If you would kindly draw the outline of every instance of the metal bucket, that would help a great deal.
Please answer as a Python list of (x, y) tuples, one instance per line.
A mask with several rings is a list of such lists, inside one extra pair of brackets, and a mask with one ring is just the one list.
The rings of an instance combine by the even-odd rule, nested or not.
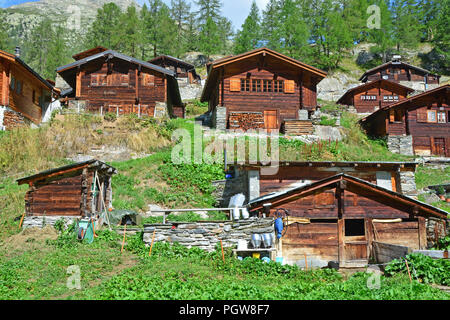
[(273, 244), (273, 235), (269, 233), (267, 233), (262, 235), (262, 240), (265, 248), (271, 248)]
[(252, 246), (255, 248), (259, 248), (261, 245), (261, 235), (259, 234), (253, 234), (251, 240)]

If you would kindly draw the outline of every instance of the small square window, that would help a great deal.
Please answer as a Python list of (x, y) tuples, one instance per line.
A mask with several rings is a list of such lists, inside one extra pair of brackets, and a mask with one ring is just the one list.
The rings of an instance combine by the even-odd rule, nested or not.
[(364, 219), (346, 219), (345, 222), (345, 236), (365, 236), (365, 223)]

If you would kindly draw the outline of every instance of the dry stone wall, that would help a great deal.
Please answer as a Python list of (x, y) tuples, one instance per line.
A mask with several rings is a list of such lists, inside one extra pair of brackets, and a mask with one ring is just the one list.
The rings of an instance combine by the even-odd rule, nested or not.
[(148, 245), (152, 243), (153, 234), (155, 230), (155, 242), (159, 242), (178, 243), (183, 246), (190, 248), (196, 247), (210, 252), (215, 250), (217, 244), (222, 240), (224, 247), (232, 247), (237, 245), (239, 240), (246, 240), (249, 244), (252, 234), (274, 233), (274, 220), (271, 218), (251, 218), (247, 220), (212, 222), (184, 223), (154, 224), (144, 226), (144, 230), (143, 241)]

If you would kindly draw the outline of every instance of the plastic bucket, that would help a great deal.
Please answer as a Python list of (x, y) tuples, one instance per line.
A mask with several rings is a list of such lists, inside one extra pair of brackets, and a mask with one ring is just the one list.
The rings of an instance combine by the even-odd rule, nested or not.
[(260, 253), (253, 253), (252, 257), (253, 255), (253, 258), (258, 259), (260, 259), (261, 255)]

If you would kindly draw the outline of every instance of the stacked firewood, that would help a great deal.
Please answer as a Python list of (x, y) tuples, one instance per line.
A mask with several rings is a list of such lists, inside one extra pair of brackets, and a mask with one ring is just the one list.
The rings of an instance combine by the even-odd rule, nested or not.
[(229, 121), (230, 129), (241, 129), (245, 131), (251, 130), (262, 129), (264, 128), (264, 116), (262, 112), (232, 112), (230, 114)]

